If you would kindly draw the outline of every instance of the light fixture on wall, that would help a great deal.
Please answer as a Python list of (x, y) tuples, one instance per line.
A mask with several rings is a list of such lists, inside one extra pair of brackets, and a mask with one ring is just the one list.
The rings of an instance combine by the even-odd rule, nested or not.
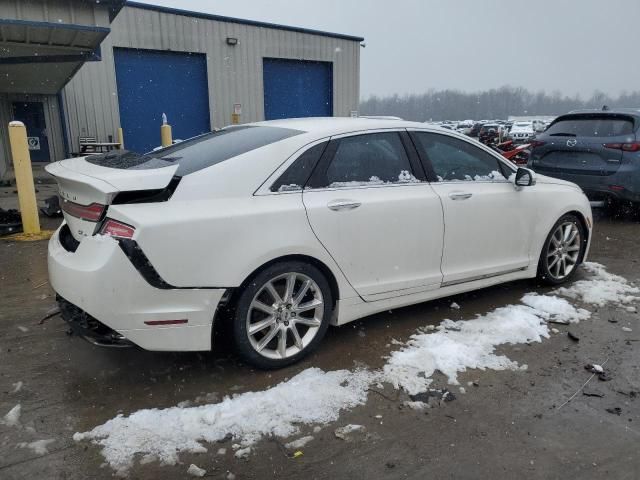
[(227, 37), (226, 39), (226, 43), (230, 46), (235, 46), (239, 44), (238, 38), (232, 37)]

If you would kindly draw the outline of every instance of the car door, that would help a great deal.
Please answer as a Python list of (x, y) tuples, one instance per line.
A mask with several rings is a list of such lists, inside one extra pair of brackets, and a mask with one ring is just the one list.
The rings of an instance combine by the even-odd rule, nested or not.
[(443, 240), (443, 214), (440, 199), (426, 180), (416, 152), (406, 131), (376, 131), (333, 138), (303, 192), (303, 200), (311, 227), (319, 240), (339, 266), (350, 283), (361, 297), (370, 301), (439, 288), (442, 278), (440, 268)]
[(519, 189), (507, 178), (516, 172), (513, 168), (480, 146), (447, 134), (419, 131), (412, 131), (411, 135), (425, 164), (425, 168), (435, 177), (432, 187), (441, 199), (444, 212), (445, 233), (442, 262), (443, 284), (449, 285), (513, 272), (528, 267), (533, 213), (530, 209), (535, 208), (532, 193), (526, 189)]

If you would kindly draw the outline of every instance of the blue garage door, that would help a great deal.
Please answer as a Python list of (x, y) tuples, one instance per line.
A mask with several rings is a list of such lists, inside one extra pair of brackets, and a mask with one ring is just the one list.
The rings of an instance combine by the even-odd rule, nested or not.
[(331, 62), (324, 62), (304, 61), (264, 58), (263, 63), (265, 114), (266, 120), (320, 116), (333, 116), (333, 66)]
[(126, 149), (141, 153), (147, 152), (160, 145), (160, 126), (162, 122), (162, 112), (166, 114), (171, 125), (174, 139), (186, 139), (210, 131), (209, 100), (207, 82), (206, 57), (202, 54), (163, 52), (148, 50), (114, 48), (115, 65), (121, 124), (123, 130)]

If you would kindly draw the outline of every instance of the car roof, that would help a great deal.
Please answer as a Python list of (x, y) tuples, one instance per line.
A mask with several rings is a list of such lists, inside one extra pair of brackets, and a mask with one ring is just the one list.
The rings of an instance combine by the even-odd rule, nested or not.
[(640, 118), (640, 108), (611, 108), (606, 110), (600, 109), (581, 109), (570, 111), (569, 113), (562, 115), (557, 118), (564, 117), (575, 114), (579, 115), (582, 114), (615, 115), (621, 115), (619, 114), (629, 115)]
[(416, 122), (401, 120), (378, 119), (364, 118), (338, 117), (313, 117), (311, 118), (303, 118), (276, 120), (257, 122), (248, 124), (254, 126), (270, 126), (298, 130), (319, 136), (328, 136), (362, 130), (401, 128), (417, 128), (427, 130), (441, 131), (442, 127)]

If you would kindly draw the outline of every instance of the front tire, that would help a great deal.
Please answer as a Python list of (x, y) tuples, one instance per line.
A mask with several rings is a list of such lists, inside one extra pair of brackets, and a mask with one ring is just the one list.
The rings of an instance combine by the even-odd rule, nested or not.
[(322, 272), (312, 265), (297, 261), (288, 261), (269, 266), (251, 279), (239, 296), (235, 311), (233, 325), (234, 338), (238, 353), (247, 363), (262, 369), (276, 369), (295, 363), (311, 353), (318, 345), (326, 333), (333, 308), (333, 299), (330, 286)]
[(552, 228), (544, 244), (539, 261), (538, 270), (538, 278), (547, 284), (558, 285), (569, 281), (575, 274), (583, 258), (586, 245), (586, 235), (584, 227), (576, 215), (568, 214), (560, 218)]

